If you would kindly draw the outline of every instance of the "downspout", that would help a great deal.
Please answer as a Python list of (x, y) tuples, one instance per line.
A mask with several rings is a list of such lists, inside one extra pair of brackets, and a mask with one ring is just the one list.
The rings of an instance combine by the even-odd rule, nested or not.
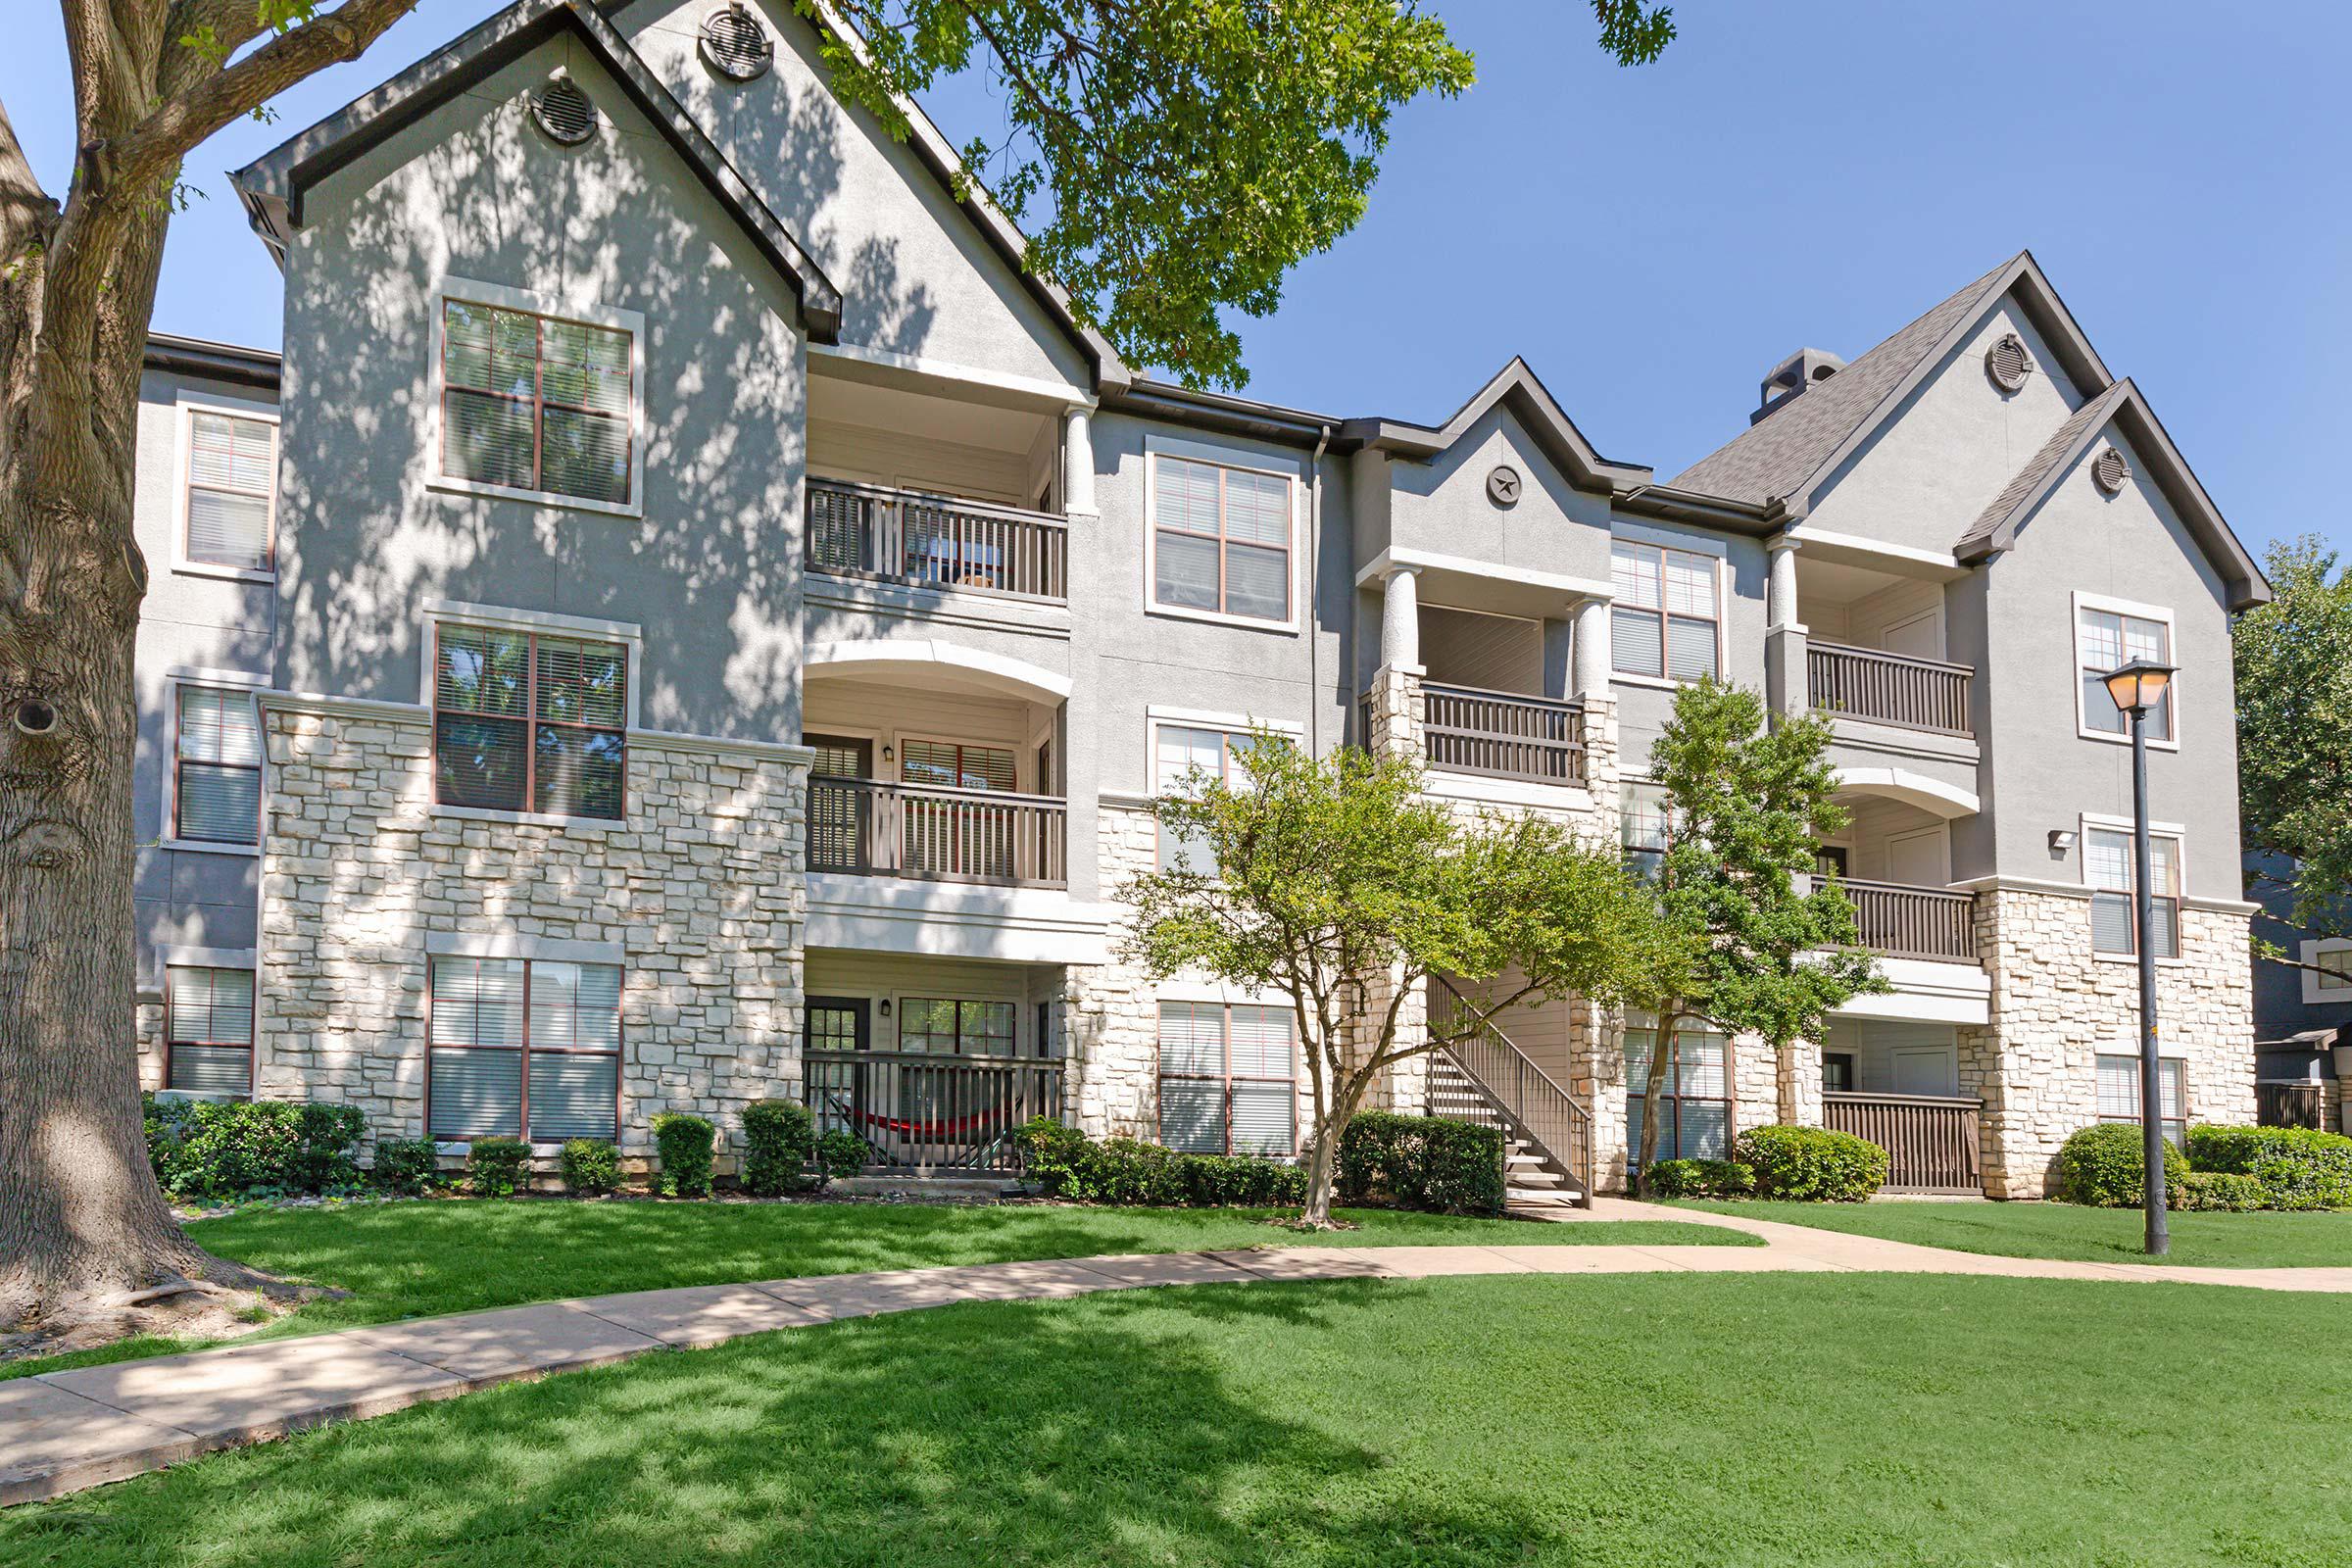
[(1332, 426), (1324, 421), (1318, 427), (1318, 437), (1310, 462), (1308, 559), (1308, 611), (1306, 628), (1309, 662), (1310, 705), (1308, 726), (1309, 757), (1320, 758), (1319, 723), (1322, 697), (1319, 678), (1318, 634), (1316, 601), (1319, 590), (1320, 462), (1327, 449)]

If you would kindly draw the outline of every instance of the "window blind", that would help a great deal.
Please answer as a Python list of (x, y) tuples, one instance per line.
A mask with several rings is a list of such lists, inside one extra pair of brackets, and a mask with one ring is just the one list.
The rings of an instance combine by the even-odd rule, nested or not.
[(253, 694), (190, 686), (177, 687), (174, 792), (175, 836), (188, 841), (256, 845), (260, 835), (262, 738)]
[(617, 965), (519, 959), (437, 956), (430, 960), (429, 1130), (433, 1137), (525, 1136), (538, 1141), (616, 1137), (622, 972)]
[(269, 570), (272, 563), (272, 505), (277, 427), (270, 421), (199, 411), (190, 413), (188, 481), (184, 550), (190, 562), (253, 570)]
[(218, 967), (172, 966), (166, 973), (167, 1049), (169, 1059), (168, 1087), (179, 1092), (241, 1095), (251, 1093), (254, 996), (252, 971)]
[(627, 654), (621, 645), (443, 623), (436, 630), (435, 716), (437, 799), (443, 805), (611, 819), (625, 814)]
[(1285, 620), (1290, 615), (1290, 558), (1293, 513), (1292, 481), (1284, 476), (1160, 454), (1154, 459), (1152, 496), (1154, 604), (1215, 612), (1256, 619)]
[(631, 334), (626, 331), (452, 299), (443, 306), (443, 469), (451, 478), (617, 504), (630, 498), (632, 452)]

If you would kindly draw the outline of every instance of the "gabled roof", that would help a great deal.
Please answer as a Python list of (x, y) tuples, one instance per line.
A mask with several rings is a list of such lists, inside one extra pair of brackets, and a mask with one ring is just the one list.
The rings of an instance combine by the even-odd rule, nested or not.
[(2118, 428), (2225, 581), (2230, 610), (2244, 610), (2270, 601), (2272, 592), (2258, 564), (2237, 539), (2132, 381), (2116, 382), (2070, 416), (1993, 501), (1955, 547), (1956, 559), (1971, 565), (2013, 548), (2018, 530), (2108, 427)]
[(581, 41), (795, 292), (810, 337), (825, 343), (837, 340), (842, 315), (841, 291), (591, 0), (518, 0), (407, 71), (231, 175), (254, 227), (282, 263), (292, 231), (301, 226), (304, 196), (318, 182), (547, 40), (567, 34)]
[(1515, 414), (1544, 453), (1576, 487), (1605, 493), (1648, 483), (1653, 471), (1646, 466), (1615, 463), (1600, 457), (1522, 358), (1515, 357), (1442, 426), (1437, 428), (1381, 418), (1354, 418), (1342, 422), (1336, 447), (1340, 450), (1371, 449), (1424, 462), (1452, 449), (1489, 411), (1501, 404)]
[(1809, 506), (1813, 490), (1891, 416), (1904, 398), (1970, 333), (1994, 302), (2013, 291), (2052, 354), (2085, 396), (2108, 386), (2113, 379), (2029, 252), (2022, 252), (1947, 298), (1832, 376), (1794, 395), (1736, 438), (1673, 478), (1673, 486), (1751, 504), (1786, 502), (1799, 514)]

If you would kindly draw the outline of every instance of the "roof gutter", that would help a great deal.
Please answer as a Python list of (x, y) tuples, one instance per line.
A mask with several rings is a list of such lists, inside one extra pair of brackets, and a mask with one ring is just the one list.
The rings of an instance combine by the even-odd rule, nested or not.
[(147, 368), (238, 385), (276, 394), (280, 386), (281, 356), (267, 350), (153, 332), (145, 344), (141, 363)]
[(1303, 448), (1313, 448), (1328, 442), (1337, 421), (1333, 417), (1155, 380), (1138, 380), (1115, 390), (1105, 389), (1102, 399), (1104, 408)]

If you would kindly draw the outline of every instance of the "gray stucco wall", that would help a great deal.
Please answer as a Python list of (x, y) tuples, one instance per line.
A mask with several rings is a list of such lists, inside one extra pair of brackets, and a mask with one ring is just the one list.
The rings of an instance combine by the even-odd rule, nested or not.
[[(1498, 405), (1477, 421), (1455, 448), (1427, 463), (1392, 463), (1391, 542), (1394, 546), (1468, 558), (1509, 569), (1601, 581), (1609, 578), (1608, 498), (1574, 489), (1546, 459), (1514, 414)], [(1507, 510), (1496, 505), (1487, 494), (1487, 477), (1495, 466), (1508, 465), (1525, 480), (1519, 501)]]

